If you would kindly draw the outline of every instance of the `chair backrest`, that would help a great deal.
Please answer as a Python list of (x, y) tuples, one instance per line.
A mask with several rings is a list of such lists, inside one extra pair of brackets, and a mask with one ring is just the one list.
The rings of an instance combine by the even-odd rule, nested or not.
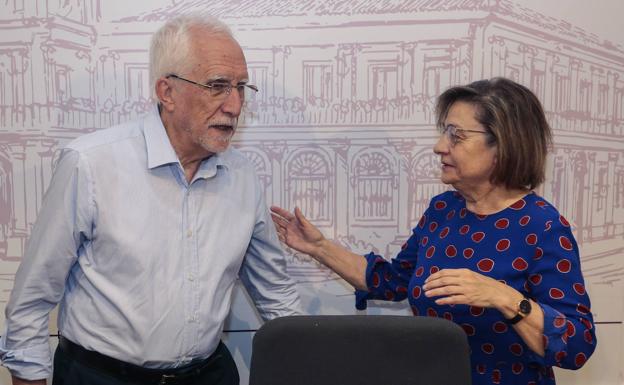
[(268, 322), (259, 329), (254, 337), (250, 371), (250, 385), (413, 385), (417, 384), (436, 385), (469, 385), (471, 380), (469, 350), (466, 334), (458, 325), (441, 318), (401, 316), (356, 316), (295, 316), (279, 318)]

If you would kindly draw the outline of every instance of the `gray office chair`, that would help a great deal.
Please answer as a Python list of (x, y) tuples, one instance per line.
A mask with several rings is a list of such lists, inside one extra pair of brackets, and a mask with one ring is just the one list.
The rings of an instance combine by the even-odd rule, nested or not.
[(471, 381), (469, 349), (466, 334), (458, 325), (441, 318), (401, 316), (290, 316), (269, 321), (260, 328), (254, 337), (250, 371), (250, 385), (462, 385), (469, 385)]

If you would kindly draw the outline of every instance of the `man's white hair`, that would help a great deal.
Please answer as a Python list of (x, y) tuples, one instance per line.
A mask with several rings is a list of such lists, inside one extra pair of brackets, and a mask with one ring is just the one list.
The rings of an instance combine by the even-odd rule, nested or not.
[(233, 39), (234, 38), (229, 27), (217, 19), (209, 15), (195, 14), (181, 15), (170, 20), (153, 34), (150, 47), (149, 63), (151, 93), (154, 100), (158, 100), (155, 90), (156, 81), (161, 77), (171, 74), (177, 74), (186, 72), (194, 65), (193, 54), (190, 50), (191, 42), (191, 36), (190, 32), (195, 28), (200, 28), (209, 34), (220, 35), (224, 35)]

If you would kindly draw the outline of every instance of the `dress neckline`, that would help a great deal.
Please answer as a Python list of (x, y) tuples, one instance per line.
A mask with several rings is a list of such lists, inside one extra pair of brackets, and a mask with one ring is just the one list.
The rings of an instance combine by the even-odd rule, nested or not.
[(490, 214), (478, 214), (472, 211), (467, 208), (465, 199), (459, 192), (455, 191), (455, 193), (459, 198), (462, 202), (462, 208), (466, 210), (470, 214), (475, 217), (482, 220), (489, 217), (498, 216), (502, 215), (511, 210), (517, 211), (520, 210), (526, 206), (528, 196), (529, 197), (533, 197), (537, 194), (532, 190), (524, 195), (513, 203), (506, 207), (505, 207), (498, 211)]

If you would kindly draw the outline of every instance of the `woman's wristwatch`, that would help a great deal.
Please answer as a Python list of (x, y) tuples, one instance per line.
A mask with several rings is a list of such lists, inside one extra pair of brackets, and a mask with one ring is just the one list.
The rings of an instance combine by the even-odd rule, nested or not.
[(530, 313), (532, 308), (531, 303), (529, 299), (525, 297), (518, 303), (517, 308), (518, 309), (516, 315), (510, 319), (505, 318), (505, 323), (512, 325), (517, 323), (524, 318)]

